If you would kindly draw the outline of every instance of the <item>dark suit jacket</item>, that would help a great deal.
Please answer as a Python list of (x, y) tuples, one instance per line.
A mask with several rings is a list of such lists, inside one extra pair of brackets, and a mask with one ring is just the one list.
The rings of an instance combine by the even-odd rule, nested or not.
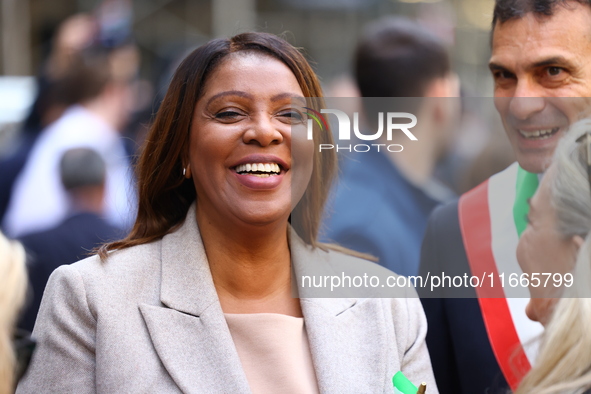
[[(427, 318), (428, 326), (427, 343), (438, 387), (442, 394), (491, 394), (508, 392), (508, 385), (501, 371), (491, 347), (477, 298), (473, 289), (467, 289), (462, 295), (470, 298), (421, 298)], [(438, 207), (431, 215), (423, 242), (421, 256), (421, 274), (425, 275), (428, 270), (432, 274), (442, 271), (449, 275), (462, 275), (470, 271), (461, 233), (458, 212), (458, 201)], [(445, 297), (451, 294), (440, 294)]]
[(352, 156), (344, 156), (342, 168), (338, 182), (332, 192), (329, 207), (329, 212), (324, 221), (325, 234), (322, 240), (331, 243), (336, 243), (356, 251), (373, 255), (379, 259), (379, 264), (400, 275), (416, 275), (418, 271), (421, 245), (429, 215), (440, 202), (428, 196), (425, 192), (409, 182), (388, 158), (386, 154), (371, 151), (366, 153), (358, 153)]
[(69, 217), (56, 227), (45, 231), (28, 234), (19, 239), (27, 251), (27, 263), (32, 295), (19, 323), (19, 327), (27, 330), (32, 331), (35, 321), (45, 286), (52, 272), (61, 265), (70, 264), (89, 256), (91, 251), (102, 243), (120, 238), (122, 234), (121, 230), (112, 226), (98, 216), (92, 213), (78, 213)]

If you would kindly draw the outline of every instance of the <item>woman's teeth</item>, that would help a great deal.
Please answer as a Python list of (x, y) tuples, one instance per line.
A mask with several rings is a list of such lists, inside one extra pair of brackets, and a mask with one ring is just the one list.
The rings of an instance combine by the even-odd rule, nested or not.
[(529, 131), (519, 130), (519, 133), (524, 137), (530, 139), (544, 139), (549, 138), (549, 137), (557, 132), (559, 128), (557, 126), (556, 128), (537, 130), (533, 131)]
[(236, 166), (235, 171), (239, 174), (248, 174), (263, 178), (271, 176), (278, 175), (281, 171), (279, 165), (275, 163), (249, 163)]

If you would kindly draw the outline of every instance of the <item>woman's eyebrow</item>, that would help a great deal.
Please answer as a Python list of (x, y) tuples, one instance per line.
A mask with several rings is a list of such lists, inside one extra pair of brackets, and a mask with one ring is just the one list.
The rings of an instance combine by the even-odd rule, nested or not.
[(236, 96), (244, 98), (252, 98), (252, 95), (242, 91), (230, 90), (231, 91), (226, 91), (218, 93), (212, 96), (207, 102), (206, 106), (208, 106), (214, 101), (220, 98), (227, 96)]
[(298, 94), (286, 92), (285, 93), (281, 93), (276, 95), (271, 98), (271, 101), (277, 101), (282, 100), (288, 98), (295, 100), (299, 103), (301, 103), (305, 104), (305, 98), (302, 96)]

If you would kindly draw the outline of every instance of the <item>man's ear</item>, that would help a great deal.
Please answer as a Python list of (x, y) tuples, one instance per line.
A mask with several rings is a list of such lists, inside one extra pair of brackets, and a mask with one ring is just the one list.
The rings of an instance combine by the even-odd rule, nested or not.
[(459, 78), (456, 73), (451, 72), (443, 77), (434, 79), (428, 86), (425, 92), (424, 97), (460, 97), (460, 87)]
[(460, 93), (459, 80), (458, 75), (452, 72), (443, 77), (434, 79), (427, 87), (424, 97), (431, 98), (443, 98), (439, 99), (429, 100), (433, 109), (432, 115), (436, 123), (440, 124), (448, 121), (450, 111), (453, 106), (448, 105), (454, 103), (447, 100), (459, 100)]
[(447, 78), (443, 77), (444, 78), (438, 78), (434, 79), (430, 82), (425, 90), (424, 97), (448, 97), (449, 89)]

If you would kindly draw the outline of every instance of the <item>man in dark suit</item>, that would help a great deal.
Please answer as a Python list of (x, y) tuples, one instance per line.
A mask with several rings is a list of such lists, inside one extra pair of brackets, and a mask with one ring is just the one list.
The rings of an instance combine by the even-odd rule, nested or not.
[[(528, 209), (527, 199), (535, 192), (539, 178), (548, 166), (557, 142), (571, 124), (589, 112), (591, 92), (591, 51), (589, 27), (591, 23), (591, 2), (584, 0), (496, 0), (493, 19), (492, 54), (489, 66), (495, 82), (495, 103), (518, 162), (453, 202), (436, 209), (430, 218), (422, 248), (421, 272), (484, 273), (520, 272), (515, 256), (516, 241), (526, 225), (524, 217)], [(440, 393), (484, 393), (507, 392), (507, 387), (515, 389), (533, 361), (534, 355), (521, 345), (542, 330), (531, 322), (536, 319), (535, 314), (526, 311), (527, 300), (514, 298), (496, 280), (493, 292), (470, 289), (472, 298), (423, 298), (429, 326), (427, 341)]]
[(67, 192), (70, 199), (70, 214), (64, 221), (54, 228), (44, 231), (25, 235), (19, 239), (27, 251), (29, 278), (33, 294), (18, 326), (28, 330), (33, 328), (45, 286), (50, 275), (60, 265), (73, 263), (92, 254), (93, 249), (105, 242), (119, 238), (122, 234), (120, 230), (110, 225), (100, 216), (103, 211), (105, 175), (105, 164), (100, 155), (93, 150), (82, 148), (68, 150), (63, 156), (60, 163), (60, 171), (62, 183)]
[[(400, 275), (416, 275), (419, 267), (420, 248), (429, 215), (439, 203), (455, 198), (455, 194), (435, 178), (434, 174), (437, 164), (447, 156), (456, 120), (460, 115), (458, 77), (452, 72), (448, 53), (444, 43), (434, 34), (416, 22), (404, 18), (386, 17), (368, 25), (357, 46), (354, 62), (356, 83), (362, 96), (363, 111), (372, 131), (378, 127), (376, 114), (393, 109), (418, 114), (421, 121), (413, 130), (420, 140), (420, 144), (406, 144), (407, 138), (404, 134), (392, 136), (390, 141), (383, 136), (377, 141), (385, 144), (405, 143), (403, 151), (376, 150), (339, 154), (339, 180), (332, 192), (329, 213), (324, 222), (326, 233), (323, 240), (337, 243), (348, 248), (377, 257), (380, 264)], [(456, 97), (448, 100), (436, 99), (440, 97)], [(402, 98), (395, 101), (387, 98)]]

